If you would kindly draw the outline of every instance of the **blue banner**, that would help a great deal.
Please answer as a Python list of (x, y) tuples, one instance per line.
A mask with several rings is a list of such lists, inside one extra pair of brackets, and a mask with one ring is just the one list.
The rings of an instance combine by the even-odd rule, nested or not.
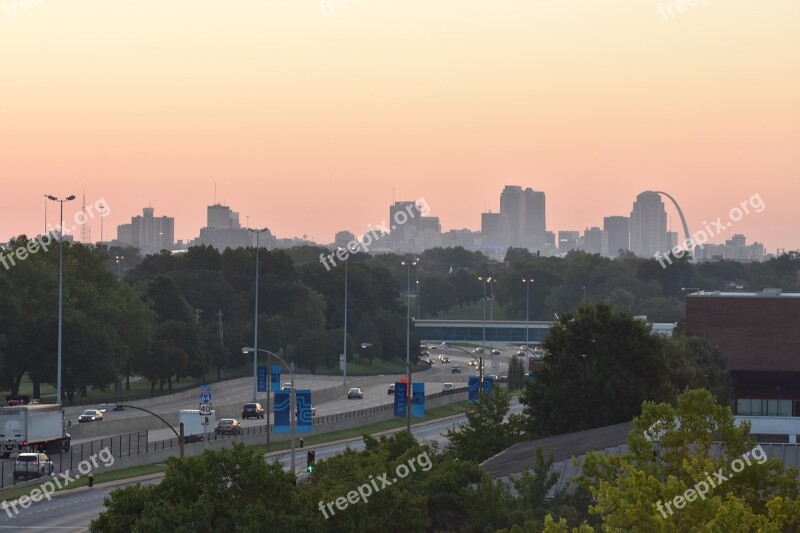
[(493, 395), (493, 386), (494, 378), (490, 376), (484, 376), (484, 381), (483, 385), (484, 393), (488, 395)]
[(311, 433), (313, 421), (312, 412), (311, 390), (296, 390), (297, 420), (297, 432), (302, 433)]
[(284, 391), (276, 390), (274, 398), (274, 433), (290, 433), (290, 391)]
[(469, 376), (468, 385), (468, 404), (477, 403), (479, 400), (479, 388), (480, 380), (479, 376)]
[(407, 398), (407, 383), (395, 382), (394, 407), (394, 416), (398, 417), (402, 417), (406, 416)]
[(425, 400), (424, 383), (412, 383), (412, 417), (423, 417), (425, 414)]
[(272, 391), (277, 391), (281, 390), (281, 372), (280, 374), (281, 367), (278, 365), (273, 365), (271, 372), (271, 383), (270, 387)]
[(257, 392), (267, 392), (267, 366), (258, 366), (257, 379)]

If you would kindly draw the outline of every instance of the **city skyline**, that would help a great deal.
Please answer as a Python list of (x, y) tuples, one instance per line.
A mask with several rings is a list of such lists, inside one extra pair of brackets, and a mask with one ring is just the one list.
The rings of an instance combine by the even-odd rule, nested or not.
[[(91, 0), (83, 3), (41, 2), (0, 17), (0, 47), (17, 52), (3, 56), (2, 121), (13, 126), (0, 129), (0, 178), (7, 201), (0, 213), (0, 240), (42, 229), (42, 194), (105, 197), (110, 207), (107, 229), (125, 223), (148, 204), (176, 219), (175, 239), (192, 240), (205, 222), (205, 207), (217, 201), (234, 207), (251, 226), (269, 227), (273, 234), (330, 242), (344, 228), (358, 235), (385, 218), (391, 200), (425, 197), (444, 229), (480, 228), (482, 211), (500, 212), (497, 194), (509, 182), (547, 193), (547, 226), (554, 231), (602, 227), (604, 216), (629, 216), (632, 199), (644, 190), (666, 191), (679, 200), (693, 230), (713, 221), (756, 193), (767, 205), (763, 213), (746, 216), (713, 242), (721, 243), (738, 233), (763, 243), (768, 250), (800, 248), (799, 179), (800, 69), (794, 53), (800, 46), (800, 2), (758, 3), (736, 0), (662, 15), (656, 3), (515, 2), (386, 0), (356, 3), (326, 15), (316, 2), (285, 0), (221, 9), (217, 2), (176, 0), (168, 6), (149, 0), (125, 6)], [(668, 206), (668, 225), (681, 234), (677, 214)], [(65, 205), (65, 216), (80, 205)], [(92, 239), (100, 237), (94, 221)]]

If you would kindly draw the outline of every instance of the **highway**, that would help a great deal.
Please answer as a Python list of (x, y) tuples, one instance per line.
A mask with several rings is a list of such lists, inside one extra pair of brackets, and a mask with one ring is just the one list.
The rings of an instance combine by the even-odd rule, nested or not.
[[(104, 509), (104, 498), (115, 488), (130, 485), (137, 482), (117, 482), (102, 486), (97, 486), (91, 489), (87, 487), (61, 493), (54, 496), (50, 501), (44, 500), (32, 504), (27, 510), (16, 506), (20, 513), (14, 514), (13, 509), (0, 513), (0, 530), (6, 530), (77, 531), (86, 531), (90, 521), (98, 516)], [(465, 414), (455, 417), (421, 424), (412, 428), (412, 432), (420, 442), (436, 441), (441, 446), (446, 443), (445, 433), (448, 429), (464, 423), (466, 419)], [(348, 441), (315, 446), (316, 457), (321, 460), (341, 452), (348, 447), (355, 450), (362, 450), (365, 446), (360, 438)], [(287, 469), (290, 463), (290, 452), (271, 453), (270, 460), (279, 460)], [(297, 473), (304, 472), (305, 471), (305, 450), (297, 450)], [(512, 402), (511, 412), (519, 412), (523, 407), (516, 402)], [(159, 483), (161, 476), (141, 482), (145, 484)]]
[[(51, 501), (44, 500), (33, 504), (27, 509), (18, 508), (20, 513), (14, 514), (13, 509), (0, 514), (0, 530), (86, 531), (90, 521), (99, 515), (104, 509), (104, 498), (115, 488), (132, 484), (136, 482), (116, 482), (103, 486), (98, 486), (91, 489), (86, 487), (54, 495)], [(454, 417), (430, 422), (412, 427), (412, 434), (421, 442), (438, 442), (440, 449), (447, 443), (446, 433), (448, 429), (463, 424), (466, 420), (465, 414)], [(348, 447), (354, 450), (364, 449), (364, 443), (360, 438), (347, 441), (314, 446), (317, 459), (324, 459), (343, 451)], [(288, 469), (290, 464), (290, 453), (286, 451), (271, 453), (268, 460), (278, 460)], [(302, 477), (305, 467), (305, 453), (307, 449), (296, 451), (296, 471)], [(523, 406), (513, 400), (510, 412), (515, 413), (522, 411)], [(160, 477), (142, 482), (146, 484), (159, 483)], [(383, 388), (383, 384), (373, 386)], [(357, 399), (349, 402), (356, 403)]]

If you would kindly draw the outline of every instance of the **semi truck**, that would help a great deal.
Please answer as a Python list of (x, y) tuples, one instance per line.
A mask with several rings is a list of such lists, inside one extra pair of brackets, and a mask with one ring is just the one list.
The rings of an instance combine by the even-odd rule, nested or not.
[(212, 410), (210, 415), (201, 415), (199, 410), (186, 409), (179, 412), (179, 422), (184, 424), (184, 443), (201, 442), (206, 438), (206, 433), (213, 432), (216, 423), (215, 412)]
[(62, 451), (70, 451), (70, 436), (66, 431), (62, 405), (31, 404), (4, 407), (0, 407), (0, 453), (3, 458), (7, 458), (13, 453), (18, 453), (26, 451), (56, 453)]

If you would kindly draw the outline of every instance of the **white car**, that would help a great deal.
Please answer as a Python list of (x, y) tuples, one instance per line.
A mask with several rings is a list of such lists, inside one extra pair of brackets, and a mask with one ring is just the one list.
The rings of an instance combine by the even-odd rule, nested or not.
[(501, 353), (500, 350), (495, 348), (496, 349), (492, 349), (491, 352), (492, 355), (499, 355)]
[(442, 392), (447, 391), (454, 390), (455, 388), (454, 384), (452, 383), (444, 383), (442, 387)]

